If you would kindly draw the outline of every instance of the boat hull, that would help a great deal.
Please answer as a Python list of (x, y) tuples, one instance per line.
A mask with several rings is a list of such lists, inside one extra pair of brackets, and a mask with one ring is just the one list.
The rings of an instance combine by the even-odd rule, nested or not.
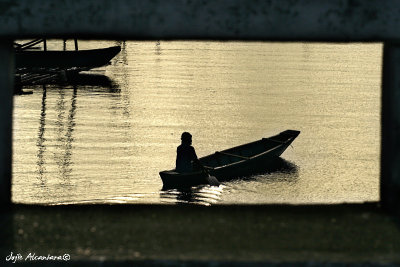
[(61, 68), (65, 69), (72, 68), (76, 68), (89, 69), (103, 66), (108, 64), (110, 60), (118, 54), (121, 50), (120, 46), (114, 46), (112, 47), (98, 49), (70, 51), (17, 51), (15, 54), (16, 68), (19, 69), (23, 68), (32, 69), (40, 69)]
[(209, 173), (214, 176), (220, 181), (225, 181), (233, 179), (239, 177), (247, 176), (253, 174), (262, 172), (266, 172), (271, 169), (275, 169), (276, 162), (279, 157), (284, 151), (288, 146), (281, 147), (275, 151), (271, 151), (271, 153), (267, 153), (258, 156), (247, 161), (244, 160), (234, 164), (213, 169), (210, 170)]
[[(250, 143), (217, 152), (199, 159), (202, 164), (207, 170), (209, 174), (215, 177), (220, 181), (225, 181), (240, 177), (247, 176), (259, 172), (265, 172), (276, 167), (278, 160), (281, 155), (300, 133), (300, 131), (288, 130), (277, 135)], [(163, 182), (164, 186), (171, 187), (176, 187), (191, 186), (201, 184), (210, 184), (207, 179), (208, 175), (203, 172), (179, 173), (174, 170), (160, 172), (160, 176)]]

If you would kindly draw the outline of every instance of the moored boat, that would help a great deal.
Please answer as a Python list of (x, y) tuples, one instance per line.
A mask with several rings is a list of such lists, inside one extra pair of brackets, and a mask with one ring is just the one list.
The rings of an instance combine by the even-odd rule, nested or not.
[(231, 148), (226, 150), (218, 151), (213, 154), (198, 159), (207, 171), (200, 170), (188, 173), (179, 173), (174, 170), (162, 171), (159, 173), (163, 183), (164, 187), (168, 188), (175, 187), (185, 187), (203, 184), (209, 184), (209, 174), (215, 177), (220, 181), (226, 181), (237, 177), (246, 176), (260, 171), (264, 171), (273, 166), (275, 161), (295, 139), (300, 133), (300, 131), (294, 130), (287, 130), (274, 136)]
[(55, 51), (29, 50), (16, 50), (15, 55), (15, 60), (16, 68), (20, 69), (24, 68), (29, 69), (44, 69), (59, 68), (68, 69), (73, 68), (84, 69), (89, 69), (103, 66), (108, 64), (112, 58), (116, 56), (121, 50), (121, 46), (112, 46), (112, 47), (96, 49), (84, 50)]

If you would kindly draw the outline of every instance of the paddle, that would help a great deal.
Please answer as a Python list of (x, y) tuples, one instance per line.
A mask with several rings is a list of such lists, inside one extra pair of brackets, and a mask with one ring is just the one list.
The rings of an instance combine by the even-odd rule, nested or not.
[(219, 186), (220, 184), (220, 182), (218, 180), (215, 176), (211, 176), (210, 174), (204, 165), (199, 161), (198, 162), (199, 166), (200, 166), (205, 174), (207, 174), (206, 181), (207, 179), (208, 184), (212, 185), (213, 186)]
[(206, 178), (207, 181), (210, 185), (215, 186), (219, 186), (220, 184), (220, 183), (217, 179), (217, 178), (208, 174), (208, 176)]

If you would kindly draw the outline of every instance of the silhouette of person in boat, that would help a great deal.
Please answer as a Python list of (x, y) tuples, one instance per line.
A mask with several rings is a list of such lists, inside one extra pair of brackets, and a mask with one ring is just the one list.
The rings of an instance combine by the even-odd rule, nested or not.
[(199, 161), (194, 148), (191, 146), (192, 142), (192, 135), (188, 132), (183, 132), (181, 136), (181, 146), (180, 144), (177, 148), (176, 171), (181, 173), (190, 172), (194, 171), (194, 170), (198, 169), (198, 167)]

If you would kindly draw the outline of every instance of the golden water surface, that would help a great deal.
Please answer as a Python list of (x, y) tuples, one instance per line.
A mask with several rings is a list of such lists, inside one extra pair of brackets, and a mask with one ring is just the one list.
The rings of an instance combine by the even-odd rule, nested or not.
[[(206, 204), (253, 203), (326, 203), (376, 201), (379, 197), (380, 91), (382, 45), (378, 44), (330, 44), (239, 42), (196, 42), (190, 41), (128, 42), (82, 41), (79, 49), (85, 49), (121, 45), (123, 51), (107, 66), (86, 72), (95, 76), (93, 84), (32, 86), (23, 89), (34, 90), (32, 95), (14, 96), (14, 145), (12, 198), (14, 202), (50, 204), (73, 203), (190, 203)], [(290, 167), (281, 171), (254, 176), (223, 183), (220, 187), (200, 186), (188, 191), (171, 190), (163, 191), (158, 171), (174, 168), (176, 152), (182, 131), (191, 131), (198, 156), (204, 156), (220, 150), (273, 135), (287, 129), (301, 130), (301, 134), (282, 156)], [(61, 40), (49, 42), (49, 49), (62, 49)]]

